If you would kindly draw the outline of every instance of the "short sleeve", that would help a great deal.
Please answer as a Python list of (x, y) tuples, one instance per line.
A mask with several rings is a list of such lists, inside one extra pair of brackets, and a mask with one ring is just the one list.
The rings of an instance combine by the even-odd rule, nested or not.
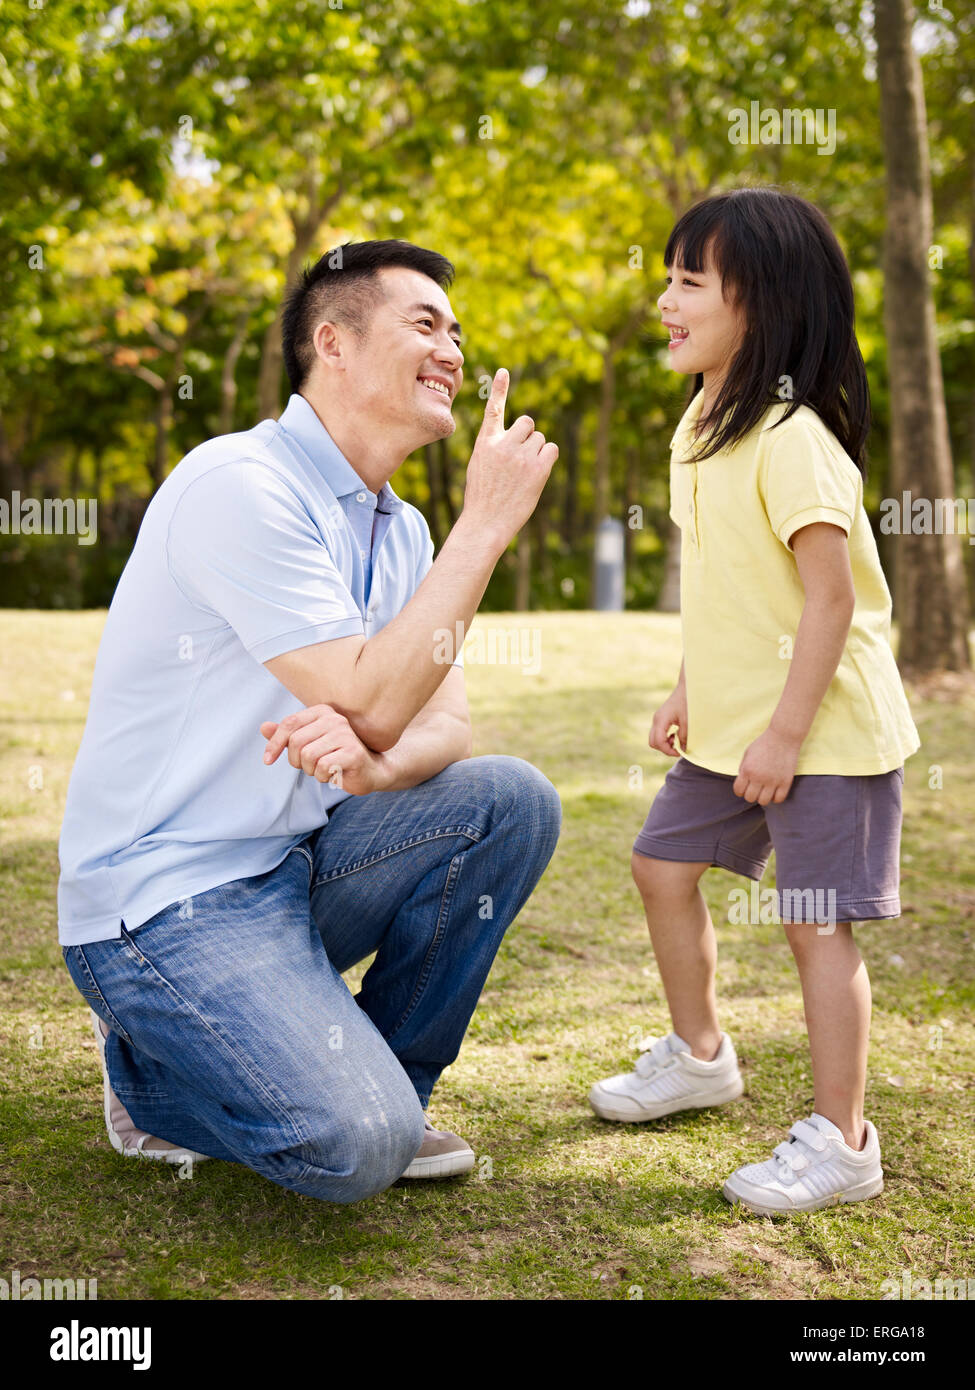
[[(414, 594), (432, 566), (434, 558), (434, 544), (426, 520), (418, 510), (414, 508), (422, 533), (420, 558), (417, 565), (414, 580)], [(456, 655), (453, 665), (463, 668), (463, 648)]]
[(770, 429), (765, 467), (759, 472), (763, 501), (772, 529), (783, 545), (789, 546), (792, 535), (801, 527), (820, 521), (839, 526), (849, 537), (862, 498), (862, 480), (856, 466), (837, 442), (832, 444), (813, 424), (792, 418), (784, 426)]
[(236, 633), (245, 649), (260, 663), (299, 647), (365, 632), (361, 614), (319, 531), (296, 493), (275, 470), (255, 460), (243, 459), (216, 466), (189, 485), (175, 506), (167, 535), (167, 560), (171, 576), (189, 601), (221, 617)]

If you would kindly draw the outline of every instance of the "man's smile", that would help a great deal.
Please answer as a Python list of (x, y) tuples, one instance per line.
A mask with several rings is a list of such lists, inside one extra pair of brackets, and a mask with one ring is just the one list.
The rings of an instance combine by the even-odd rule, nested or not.
[(428, 375), (421, 375), (416, 378), (421, 384), (430, 390), (445, 397), (448, 402), (452, 399), (453, 393), (453, 387), (445, 378)]

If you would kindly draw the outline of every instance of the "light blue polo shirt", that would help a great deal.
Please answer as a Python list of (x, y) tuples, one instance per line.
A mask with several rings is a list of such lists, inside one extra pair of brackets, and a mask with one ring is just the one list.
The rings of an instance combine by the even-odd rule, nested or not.
[(425, 518), (386, 484), (377, 496), (364, 485), (303, 396), (293, 394), (280, 420), (205, 442), (184, 457), (152, 498), (109, 609), (95, 665), (88, 717), (69, 783), (59, 846), (59, 939), (64, 946), (114, 938), (171, 904), (230, 881), (261, 874), (280, 864), (291, 848), (328, 819), (328, 810), (350, 794), (292, 768), (285, 754), (266, 767), (260, 724), (300, 710), (301, 704), (262, 664), (269, 659), (306, 645), (381, 630), (408, 602), (433, 562), (433, 544)]

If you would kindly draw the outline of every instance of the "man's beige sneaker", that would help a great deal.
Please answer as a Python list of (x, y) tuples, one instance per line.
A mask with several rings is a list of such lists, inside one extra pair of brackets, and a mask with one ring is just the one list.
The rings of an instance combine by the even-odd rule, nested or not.
[(105, 1042), (109, 1029), (97, 1014), (90, 1010), (93, 1031), (98, 1045), (103, 1074), (104, 1113), (109, 1139), (114, 1149), (125, 1157), (142, 1157), (178, 1165), (205, 1161), (209, 1156), (195, 1152), (155, 1137), (138, 1129), (111, 1087), (105, 1056)]
[(688, 1044), (673, 1032), (663, 1038), (646, 1038), (639, 1044), (641, 1051), (633, 1072), (616, 1075), (593, 1085), (588, 1099), (596, 1114), (605, 1119), (626, 1122), (643, 1122), (688, 1109), (703, 1108), (724, 1104), (741, 1096), (744, 1088), (734, 1048), (728, 1035), (721, 1033), (721, 1045), (715, 1058), (706, 1062), (693, 1057)]
[(410, 1179), (430, 1179), (451, 1177), (471, 1170), (475, 1162), (475, 1155), (467, 1143), (454, 1133), (436, 1130), (426, 1118), (424, 1140), (415, 1157), (401, 1176)]

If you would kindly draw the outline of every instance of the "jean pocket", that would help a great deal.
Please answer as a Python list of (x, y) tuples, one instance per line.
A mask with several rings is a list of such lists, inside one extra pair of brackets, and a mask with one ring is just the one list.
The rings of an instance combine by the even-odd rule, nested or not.
[(111, 1029), (119, 1034), (127, 1042), (132, 1044), (132, 1039), (109, 1006), (92, 972), (90, 964), (81, 945), (62, 947), (62, 953), (66, 968), (75, 986), (92, 1009)]
[(309, 890), (311, 886), (314, 869), (314, 861), (312, 853), (305, 843), (293, 847), (289, 852), (289, 856), (296, 853), (307, 861), (308, 868)]

